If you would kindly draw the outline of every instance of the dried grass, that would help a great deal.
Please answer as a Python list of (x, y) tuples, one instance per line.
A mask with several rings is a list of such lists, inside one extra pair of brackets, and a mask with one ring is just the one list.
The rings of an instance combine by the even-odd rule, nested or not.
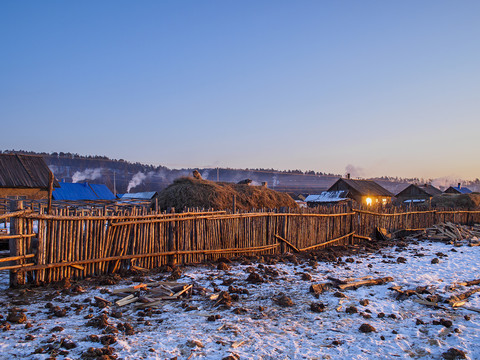
[(475, 209), (479, 208), (480, 204), (480, 193), (460, 194), (455, 194), (445, 193), (438, 195), (434, 196), (431, 201), (432, 206), (442, 208), (470, 209)]
[(236, 209), (242, 211), (248, 211), (254, 209), (272, 209), (284, 207), (297, 208), (297, 204), (288, 194), (275, 191), (262, 186), (257, 186), (219, 182), (183, 177), (176, 180), (159, 194), (159, 204), (162, 209), (173, 207), (177, 209), (190, 208), (201, 208), (219, 210), (231, 209), (234, 194), (236, 198)]

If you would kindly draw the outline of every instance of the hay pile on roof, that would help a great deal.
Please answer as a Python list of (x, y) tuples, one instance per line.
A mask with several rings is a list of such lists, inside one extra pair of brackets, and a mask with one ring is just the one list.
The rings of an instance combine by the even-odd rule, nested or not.
[(219, 210), (231, 209), (233, 196), (235, 195), (236, 201), (236, 209), (242, 211), (248, 211), (254, 209), (272, 209), (284, 207), (297, 208), (297, 204), (288, 194), (275, 191), (262, 186), (256, 186), (219, 182), (184, 177), (175, 180), (171, 185), (159, 193), (159, 204), (162, 209), (173, 207), (179, 210), (186, 208), (199, 208)]
[(480, 204), (480, 193), (459, 194), (443, 193), (444, 194), (434, 196), (431, 200), (432, 206), (442, 208), (470, 209), (474, 209), (479, 208)]

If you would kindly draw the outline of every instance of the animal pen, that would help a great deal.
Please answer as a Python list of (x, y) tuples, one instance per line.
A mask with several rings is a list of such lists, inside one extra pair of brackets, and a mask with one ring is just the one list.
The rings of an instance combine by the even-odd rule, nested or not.
[(91, 206), (82, 209), (78, 206), (55, 205), (48, 215), (44, 204), (33, 202), (26, 204), (12, 201), (10, 212), (0, 215), (0, 222), (9, 223), (11, 231), (0, 234), (0, 240), (9, 241), (9, 257), (0, 258), (0, 270), (9, 270), (11, 287), (27, 283), (40, 284), (60, 281), (67, 278), (78, 279), (132, 270), (154, 269), (167, 264), (185, 264), (207, 262), (223, 257), (259, 255), (274, 255), (318, 249), (322, 247), (353, 244), (361, 240), (371, 240), (376, 228), (384, 228), (391, 232), (399, 230), (422, 230), (442, 222), (465, 224), (480, 223), (480, 211), (400, 211), (394, 208), (377, 212), (340, 207), (315, 210), (294, 210), (281, 212), (263, 211), (236, 214), (223, 211), (188, 211), (181, 213), (163, 213), (142, 207)]

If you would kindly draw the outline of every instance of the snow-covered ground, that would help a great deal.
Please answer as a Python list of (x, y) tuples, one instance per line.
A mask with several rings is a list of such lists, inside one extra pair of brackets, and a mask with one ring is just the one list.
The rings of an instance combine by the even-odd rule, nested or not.
[[(401, 248), (389, 247), (374, 253), (351, 256), (353, 260), (330, 263), (318, 262), (263, 264), (231, 264), (230, 270), (219, 270), (214, 266), (185, 267), (179, 282), (195, 284), (196, 290), (204, 286), (209, 292), (196, 291), (190, 299), (179, 301), (167, 301), (153, 311), (136, 310), (133, 304), (117, 309), (123, 312), (120, 318), (111, 317), (115, 305), (101, 309), (94, 305), (93, 296), (99, 296), (113, 302), (120, 298), (109, 291), (138, 283), (126, 279), (115, 285), (86, 288), (87, 292), (76, 294), (48, 289), (8, 290), (8, 273), (0, 274), (4, 290), (0, 292), (0, 314), (6, 319), (10, 308), (23, 308), (31, 328), (24, 324), (12, 324), (9, 330), (0, 331), (0, 359), (48, 359), (51, 355), (39, 349), (48, 350), (49, 345), (55, 347), (58, 359), (80, 359), (90, 347), (101, 348), (103, 344), (91, 340), (90, 335), (104, 336), (101, 329), (87, 326), (88, 315), (96, 317), (103, 312), (109, 315), (108, 322), (113, 325), (127, 322), (133, 326), (136, 334), (128, 335), (121, 331), (114, 335), (117, 341), (110, 345), (119, 359), (222, 359), (230, 355), (231, 359), (442, 359), (442, 354), (452, 347), (464, 351), (469, 359), (480, 359), (480, 314), (463, 308), (453, 309), (447, 303), (443, 309), (434, 308), (415, 302), (415, 295), (402, 300), (397, 298), (397, 293), (389, 288), (400, 285), (404, 289), (414, 289), (418, 286), (429, 286), (436, 294), (446, 297), (478, 287), (461, 287), (449, 292), (446, 286), (479, 278), (480, 247), (455, 247), (441, 243), (419, 242)], [(342, 291), (347, 297), (341, 298), (334, 295), (338, 290), (329, 290), (316, 297), (309, 290), (311, 284), (327, 282), (327, 276), (338, 278), (393, 277), (393, 281), (387, 284)], [(214, 307), (215, 301), (210, 299), (214, 289), (225, 291), (229, 288), (223, 284), (226, 279), (233, 279), (233, 286), (248, 290), (248, 294), (241, 294), (230, 309)], [(264, 283), (254, 284), (245, 281), (253, 269), (268, 281)], [(282, 307), (273, 300), (282, 292), (293, 301), (294, 306)], [(480, 292), (468, 298), (467, 306), (480, 308)], [(309, 305), (313, 302), (326, 304), (325, 311), (320, 313), (312, 312)], [(50, 306), (58, 306), (67, 310), (64, 318), (53, 315)], [(374, 327), (376, 332), (364, 333), (359, 331), (360, 326), (366, 323)], [(440, 319), (449, 320), (454, 324), (450, 327), (432, 324)], [(151, 278), (156, 281), (169, 274), (155, 274)], [(345, 310), (353, 305), (359, 311), (351, 314)], [(220, 315), (216, 321), (206, 321), (210, 315)], [(310, 274), (313, 280), (301, 280), (304, 273)], [(68, 350), (60, 343), (74, 341)], [(433, 258), (439, 258), (439, 263), (431, 264)], [(405, 262), (396, 262), (399, 257), (405, 258)], [(84, 309), (75, 309), (84, 304)]]

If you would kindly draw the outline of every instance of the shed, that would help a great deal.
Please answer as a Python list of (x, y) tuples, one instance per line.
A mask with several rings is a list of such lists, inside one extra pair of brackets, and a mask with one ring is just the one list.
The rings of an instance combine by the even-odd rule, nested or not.
[(344, 201), (349, 200), (348, 194), (348, 190), (341, 190), (337, 191), (325, 191), (317, 195), (308, 195), (305, 200), (309, 207), (313, 207), (319, 205), (328, 205), (337, 204)]
[(157, 209), (158, 205), (158, 196), (159, 196), (158, 192), (152, 191), (153, 192), (148, 192), (126, 193), (121, 195), (118, 201), (118, 205), (146, 205), (150, 206), (154, 209)]
[(60, 187), (54, 190), (52, 195), (54, 200), (86, 201), (115, 200), (115, 196), (106, 185), (100, 184), (78, 183), (73, 183), (61, 182)]
[(137, 193), (126, 193), (121, 196), (120, 195), (120, 200), (154, 200), (157, 196), (158, 198), (158, 192), (139, 192)]
[(407, 203), (412, 204), (422, 204), (426, 202), (424, 201), (428, 201), (434, 196), (439, 195), (443, 192), (432, 185), (428, 184), (420, 185), (412, 184), (397, 194), (396, 197), (399, 202)]
[(53, 187), (59, 187), (58, 183), (53, 177), (53, 174), (41, 156), (14, 154), (0, 154), (0, 197), (12, 199), (48, 199), (48, 194), (50, 177), (53, 178)]
[(340, 178), (327, 190), (328, 192), (339, 191), (347, 191), (347, 197), (348, 197), (354, 200), (359, 204), (365, 205), (384, 204), (391, 203), (393, 194), (372, 180), (365, 180)]
[(461, 186), (461, 183), (458, 183), (458, 186), (456, 187), (451, 186), (443, 192), (446, 192), (444, 193), (459, 194), (468, 194), (473, 192), (469, 189)]

